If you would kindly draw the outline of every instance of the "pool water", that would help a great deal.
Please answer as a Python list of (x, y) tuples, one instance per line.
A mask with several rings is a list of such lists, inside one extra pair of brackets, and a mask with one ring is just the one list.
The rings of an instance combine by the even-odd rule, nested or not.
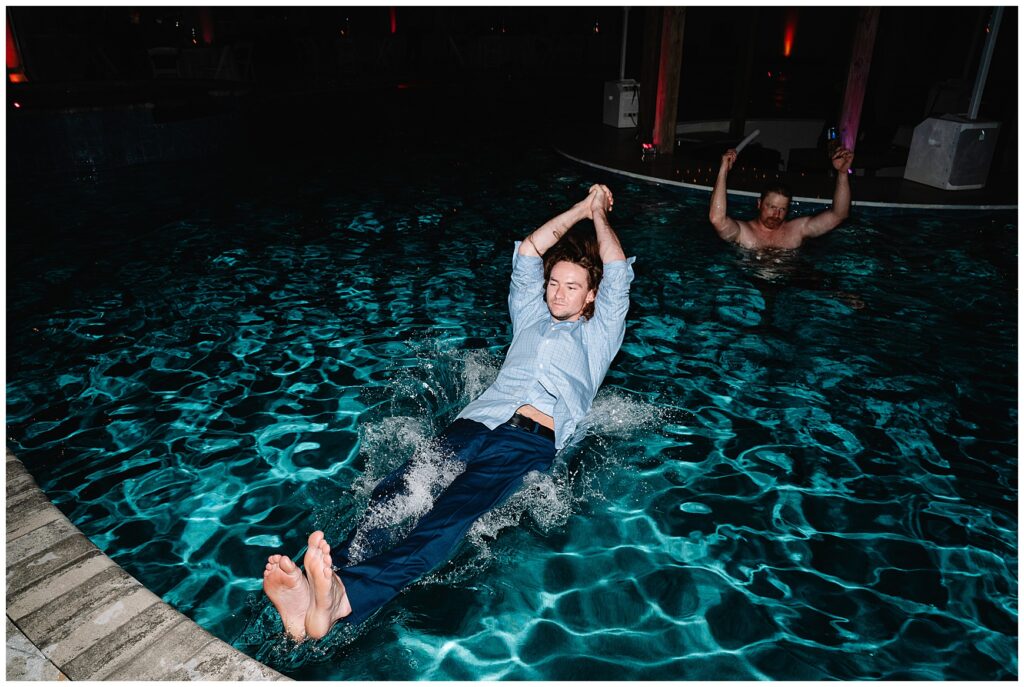
[[(400, 165), (370, 157), (304, 165), (253, 164), (230, 173), (177, 165), (8, 194), (7, 440), (55, 503), (99, 546), (140, 581), (214, 634), (297, 679), (381, 679), (1011, 679), (1017, 677), (1017, 224), (1015, 214), (857, 212), (844, 226), (795, 253), (751, 254), (719, 241), (705, 219), (707, 196), (596, 173), (542, 149), (459, 148), (409, 150)], [(402, 530), (452, 474), (453, 466), (432, 451), (430, 439), (496, 375), (509, 334), (506, 304), (512, 242), (583, 196), (593, 181), (608, 183), (617, 195), (612, 220), (629, 254), (638, 256), (626, 339), (582, 432), (546, 475), (533, 475), (508, 504), (478, 522), (453, 560), (404, 593), (356, 632), (340, 628), (318, 643), (290, 644), (260, 592), (262, 567), (270, 552), (299, 553), (313, 528), (337, 543), (354, 527), (375, 481), (409, 457), (418, 462), (416, 487), (400, 509), (374, 515)]]

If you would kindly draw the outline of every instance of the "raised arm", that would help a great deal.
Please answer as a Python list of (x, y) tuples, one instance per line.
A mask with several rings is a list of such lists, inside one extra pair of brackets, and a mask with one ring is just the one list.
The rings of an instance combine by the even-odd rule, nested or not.
[(590, 203), (590, 215), (594, 223), (600, 256), (603, 263), (607, 264), (615, 261), (626, 260), (620, 241), (608, 221), (607, 213), (611, 211), (614, 201), (610, 189), (604, 185), (593, 185), (590, 190), (590, 194), (587, 199)]
[(521, 243), (519, 249), (519, 254), (530, 256), (542, 256), (550, 248), (570, 229), (580, 221), (591, 217), (590, 203), (593, 192), (593, 187), (590, 195), (567, 210), (549, 220), (526, 237)]
[(729, 149), (722, 155), (720, 167), (713, 190), (709, 214), (709, 220), (721, 238), (728, 241), (736, 241), (739, 237), (741, 230), (739, 223), (727, 215), (727, 197), (726, 186), (727, 176), (737, 157), (737, 152), (733, 149)]
[(814, 237), (822, 235), (833, 229), (848, 217), (851, 203), (851, 196), (849, 178), (849, 171), (853, 161), (853, 152), (845, 148), (838, 148), (832, 158), (832, 163), (837, 173), (836, 184), (831, 208), (808, 219), (802, 230), (802, 237)]

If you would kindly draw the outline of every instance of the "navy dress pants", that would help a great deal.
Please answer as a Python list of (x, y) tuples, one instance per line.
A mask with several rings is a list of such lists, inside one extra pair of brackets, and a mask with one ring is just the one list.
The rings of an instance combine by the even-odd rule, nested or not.
[[(481, 516), (499, 505), (518, 489), (527, 473), (549, 469), (555, 456), (554, 441), (506, 423), (491, 430), (481, 423), (459, 418), (439, 436), (442, 448), (466, 464), (465, 469), (437, 498), (430, 511), (423, 515), (410, 533), (393, 547), (358, 563), (336, 570), (346, 589), (353, 612), (343, 620), (353, 624), (360, 623), (393, 598), (406, 586), (448, 559), (472, 524)], [(385, 499), (401, 484), (405, 471), (403, 466), (384, 479), (374, 490), (370, 503)], [(331, 557), (336, 565), (346, 565), (352, 538)]]

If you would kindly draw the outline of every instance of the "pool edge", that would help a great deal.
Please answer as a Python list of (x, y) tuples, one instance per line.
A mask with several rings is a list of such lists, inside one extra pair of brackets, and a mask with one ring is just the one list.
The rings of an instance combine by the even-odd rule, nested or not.
[[(166, 603), (121, 568), (94, 545), (48, 500), (17, 456), (8, 448), (6, 454), (6, 548), (7, 680), (292, 680), (215, 637)], [(59, 560), (55, 568), (45, 564)]]
[[(852, 199), (851, 206), (858, 207), (916, 211), (921, 210), (935, 211), (942, 210), (993, 211), (1009, 211), (1018, 209), (1017, 204), (939, 204), (883, 202)], [(554, 147), (555, 152), (571, 161), (603, 171), (655, 184), (670, 186), (709, 193), (713, 192), (713, 187), (694, 183), (689, 183), (629, 171), (587, 160), (571, 154), (560, 148)], [(832, 205), (832, 198), (793, 196), (791, 201), (828, 206)], [(736, 189), (727, 189), (727, 195), (760, 198), (760, 192), (748, 191)]]

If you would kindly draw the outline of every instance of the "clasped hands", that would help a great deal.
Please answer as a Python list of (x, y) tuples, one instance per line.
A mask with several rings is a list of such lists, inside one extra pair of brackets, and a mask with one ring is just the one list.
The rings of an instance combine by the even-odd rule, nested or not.
[(593, 220), (595, 213), (605, 214), (611, 212), (614, 204), (614, 200), (612, 192), (606, 185), (600, 184), (593, 184), (588, 191), (588, 196), (577, 205), (585, 218)]

